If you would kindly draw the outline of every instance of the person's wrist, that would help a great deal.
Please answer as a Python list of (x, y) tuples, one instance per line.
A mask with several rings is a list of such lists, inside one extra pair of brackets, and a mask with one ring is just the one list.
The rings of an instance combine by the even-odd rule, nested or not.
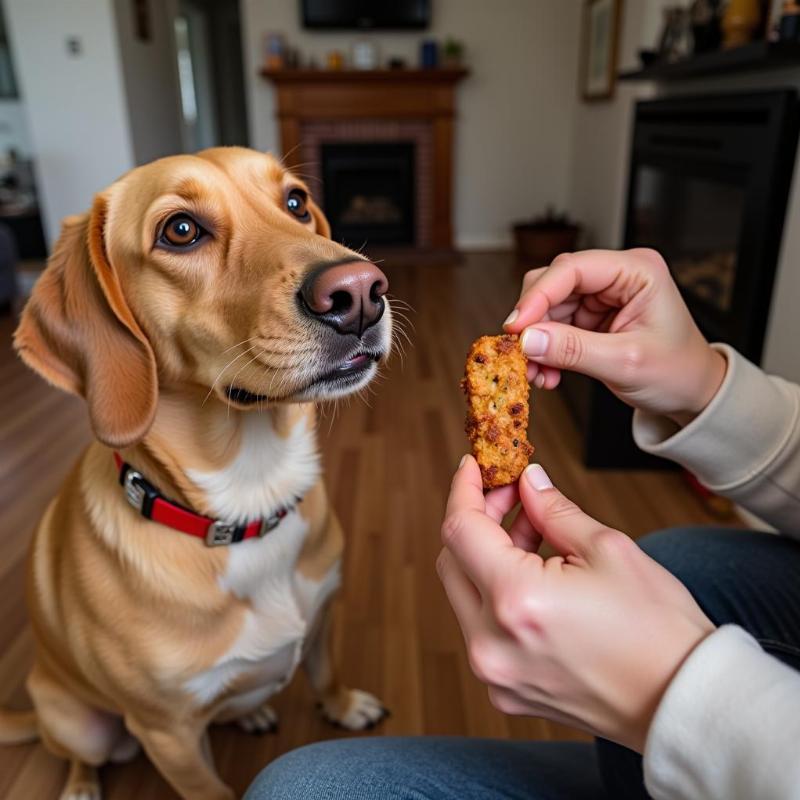
[(660, 645), (661, 655), (659, 667), (651, 677), (651, 683), (642, 687), (639, 707), (630, 720), (625, 731), (625, 741), (619, 742), (639, 753), (643, 753), (654, 719), (668, 689), (694, 650), (710, 635), (716, 630), (716, 626), (701, 611), (696, 619), (684, 619), (684, 625), (678, 627), (670, 644), (664, 642)]
[(724, 380), (727, 370), (727, 360), (723, 353), (706, 344), (700, 366), (695, 370), (696, 376), (693, 380), (692, 392), (682, 407), (668, 413), (667, 416), (675, 422), (681, 429), (689, 424), (706, 409), (718, 392)]

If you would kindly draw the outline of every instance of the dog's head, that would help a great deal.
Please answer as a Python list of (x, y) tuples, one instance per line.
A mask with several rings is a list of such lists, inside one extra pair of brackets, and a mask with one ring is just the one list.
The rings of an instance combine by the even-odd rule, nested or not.
[(357, 253), (329, 240), (330, 228), (304, 183), (270, 156), (239, 148), (216, 148), (191, 156), (174, 156), (134, 169), (97, 197), (89, 214), (67, 219), (46, 270), (37, 283), (15, 335), (15, 345), (25, 362), (59, 388), (85, 397), (96, 437), (117, 448), (139, 441), (150, 427), (156, 410), (159, 385), (203, 387), (220, 400), (241, 409), (277, 402), (296, 402), (330, 398), (355, 391), (368, 383), (390, 348), (391, 321), (386, 299), (387, 280), (380, 270)]

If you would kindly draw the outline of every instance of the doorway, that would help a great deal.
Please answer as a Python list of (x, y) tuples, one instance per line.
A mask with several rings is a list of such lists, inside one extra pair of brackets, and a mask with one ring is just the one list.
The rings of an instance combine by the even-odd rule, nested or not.
[(180, 104), (184, 150), (192, 152), (209, 147), (223, 145), (248, 146), (249, 141), (243, 64), (239, 0), (179, 0), (177, 14), (174, 20), (177, 68), (180, 90)]

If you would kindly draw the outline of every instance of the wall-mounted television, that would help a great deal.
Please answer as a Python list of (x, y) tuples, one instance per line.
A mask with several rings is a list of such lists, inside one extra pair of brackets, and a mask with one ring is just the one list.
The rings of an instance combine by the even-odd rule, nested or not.
[(301, 0), (303, 24), (308, 29), (424, 29), (430, 24), (430, 0), (346, 0)]

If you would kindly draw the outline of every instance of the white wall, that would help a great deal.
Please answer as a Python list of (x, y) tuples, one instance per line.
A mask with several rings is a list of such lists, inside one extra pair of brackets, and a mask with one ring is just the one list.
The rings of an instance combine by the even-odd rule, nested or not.
[(134, 6), (131, 0), (113, 0), (117, 33), (116, 40), (119, 46), (124, 78), (128, 119), (136, 164), (143, 164), (160, 157), (182, 151), (180, 105), (174, 46), (173, 21), (177, 10), (173, 0), (161, 0), (149, 3), (151, 18), (151, 38), (143, 42), (134, 33)]
[(21, 158), (29, 158), (32, 153), (31, 139), (24, 107), (22, 100), (14, 99), (0, 99), (0, 152), (4, 153), (10, 148), (15, 149)]
[[(46, 236), (51, 243), (57, 237), (62, 217), (88, 209), (95, 192), (110, 183), (134, 164), (134, 153), (127, 112), (120, 59), (111, 4), (105, 0), (73, 0), (55, 3), (50, 0), (5, 0), (5, 14), (15, 60), (15, 65), (29, 125)], [(69, 54), (66, 40), (72, 36), (80, 38), (82, 52), (78, 55)]]
[(262, 63), (264, 32), (281, 31), (306, 57), (313, 53), (322, 64), (326, 52), (334, 48), (348, 51), (354, 40), (365, 37), (377, 43), (384, 59), (394, 55), (405, 57), (410, 65), (417, 64), (420, 39), (453, 36), (465, 42), (471, 75), (459, 86), (455, 158), (455, 237), (459, 247), (495, 247), (509, 244), (509, 222), (543, 211), (549, 203), (564, 207), (568, 201), (572, 134), (574, 126), (581, 0), (435, 0), (432, 27), (424, 32), (322, 33), (301, 29), (298, 0), (241, 0), (245, 63), (252, 147), (280, 151), (272, 87), (257, 74)]
[[(634, 104), (636, 100), (655, 94), (652, 85), (618, 83), (613, 100), (590, 103), (581, 102), (576, 110), (571, 169), (569, 208), (585, 227), (583, 246), (618, 248), (622, 241)], [(638, 64), (638, 49), (654, 46), (659, 32), (661, 7), (666, 0), (638, 0), (625, 3), (619, 53), (620, 69), (635, 68)]]

